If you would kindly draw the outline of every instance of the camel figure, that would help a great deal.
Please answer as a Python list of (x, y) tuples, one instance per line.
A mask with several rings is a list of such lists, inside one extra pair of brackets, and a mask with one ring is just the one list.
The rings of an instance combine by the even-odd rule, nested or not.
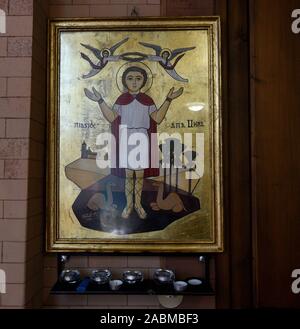
[(183, 210), (187, 211), (180, 197), (177, 193), (173, 192), (169, 193), (165, 198), (163, 197), (164, 191), (164, 185), (165, 184), (156, 182), (157, 183), (153, 183), (154, 186), (159, 186), (158, 190), (156, 202), (151, 203), (150, 205), (152, 209), (153, 210), (157, 211), (162, 210), (170, 210), (175, 213), (178, 213), (183, 211)]
[(107, 197), (106, 199), (105, 194), (101, 193), (97, 193), (93, 195), (90, 199), (87, 204), (87, 207), (92, 211), (85, 216), (87, 220), (93, 218), (93, 212), (100, 210), (100, 215), (99, 219), (102, 224), (103, 225), (104, 225), (117, 217), (117, 205), (113, 203), (113, 197), (111, 187), (116, 185), (113, 183), (108, 183), (106, 186), (106, 193)]
[(105, 195), (101, 193), (97, 193), (92, 196), (89, 200), (87, 204), (88, 208), (94, 211), (101, 210), (105, 210), (109, 211), (113, 208), (114, 208), (118, 207), (113, 203), (113, 199), (111, 187), (115, 185), (112, 183), (108, 183), (106, 186), (106, 190), (107, 200), (105, 196)]

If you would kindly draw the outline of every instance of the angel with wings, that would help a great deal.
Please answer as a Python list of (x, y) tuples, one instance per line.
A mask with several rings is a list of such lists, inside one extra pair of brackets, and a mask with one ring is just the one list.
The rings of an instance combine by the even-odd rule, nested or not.
[(121, 56), (119, 55), (114, 55), (115, 50), (121, 46), (123, 44), (128, 41), (129, 38), (127, 37), (116, 44), (109, 48), (98, 49), (86, 44), (81, 44), (82, 46), (91, 51), (98, 60), (99, 61), (95, 64), (90, 58), (90, 57), (85, 54), (81, 52), (81, 57), (89, 63), (91, 67), (91, 71), (88, 73), (82, 76), (85, 79), (92, 77), (99, 73), (107, 64), (109, 62), (115, 62), (121, 60)]
[[(188, 79), (186, 79), (182, 77), (176, 72), (175, 67), (180, 60), (185, 54), (185, 52), (195, 49), (195, 47), (180, 48), (172, 50), (168, 49), (163, 49), (161, 46), (142, 42), (139, 42), (142, 46), (150, 48), (154, 50), (156, 54), (154, 55), (148, 55), (147, 58), (150, 61), (154, 61), (159, 63), (170, 76), (174, 79), (178, 81), (184, 82), (188, 82)], [(175, 60), (173, 64), (171, 62), (175, 57)]]

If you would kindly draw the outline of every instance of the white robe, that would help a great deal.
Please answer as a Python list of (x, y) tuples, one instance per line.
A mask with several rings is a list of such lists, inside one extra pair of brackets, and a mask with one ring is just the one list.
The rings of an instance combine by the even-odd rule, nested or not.
[[(121, 123), (119, 135), (119, 148), (120, 152), (119, 156), (120, 166), (124, 168), (135, 170), (139, 170), (151, 167), (150, 166), (149, 162), (149, 151), (150, 143), (147, 130), (150, 128), (150, 115), (157, 110), (156, 106), (154, 104), (150, 106), (144, 105), (135, 99), (132, 102), (126, 105), (114, 104), (113, 109), (121, 118)], [(147, 140), (147, 145), (143, 144), (143, 148), (138, 159), (138, 164), (134, 165), (130, 160), (128, 156), (131, 152), (131, 151), (137, 147), (137, 145), (128, 145), (129, 138), (132, 140), (135, 136), (138, 140), (140, 135), (133, 135), (137, 133), (142, 134)]]

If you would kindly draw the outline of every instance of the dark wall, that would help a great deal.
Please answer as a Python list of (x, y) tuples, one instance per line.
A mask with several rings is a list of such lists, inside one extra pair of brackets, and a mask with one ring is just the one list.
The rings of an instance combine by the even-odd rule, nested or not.
[(256, 292), (255, 304), (264, 307), (300, 307), (300, 295), (294, 295), (291, 290), (291, 273), (296, 268), (300, 268), (300, 166), (300, 68), (300, 34), (293, 34), (291, 28), (292, 21), (291, 14), (295, 8), (300, 8), (299, 0), (282, 1), (254, 0), (251, 4), (251, 31), (252, 95), (251, 114), (252, 126), (253, 222), (254, 274)]

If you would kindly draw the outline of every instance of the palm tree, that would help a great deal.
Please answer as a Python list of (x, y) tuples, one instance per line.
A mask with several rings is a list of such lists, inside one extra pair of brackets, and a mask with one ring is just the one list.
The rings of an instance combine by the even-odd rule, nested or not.
[(188, 190), (190, 194), (192, 193), (191, 188), (191, 183), (192, 181), (191, 176), (191, 172), (196, 170), (196, 164), (194, 164), (194, 161), (198, 153), (196, 151), (192, 150), (188, 150), (183, 153), (186, 158), (187, 158), (188, 162), (186, 166), (188, 168), (189, 172), (189, 188)]
[(159, 162), (163, 165), (164, 169), (164, 192), (166, 189), (166, 169), (168, 165), (169, 167), (169, 193), (171, 192), (172, 188), (172, 165), (174, 168), (174, 164), (176, 164), (176, 185), (175, 189), (177, 192), (178, 188), (178, 169), (181, 163), (181, 156), (183, 153), (186, 147), (184, 144), (182, 144), (180, 140), (175, 138), (169, 138), (164, 141), (164, 143), (159, 145), (160, 150), (163, 155), (163, 159)]

